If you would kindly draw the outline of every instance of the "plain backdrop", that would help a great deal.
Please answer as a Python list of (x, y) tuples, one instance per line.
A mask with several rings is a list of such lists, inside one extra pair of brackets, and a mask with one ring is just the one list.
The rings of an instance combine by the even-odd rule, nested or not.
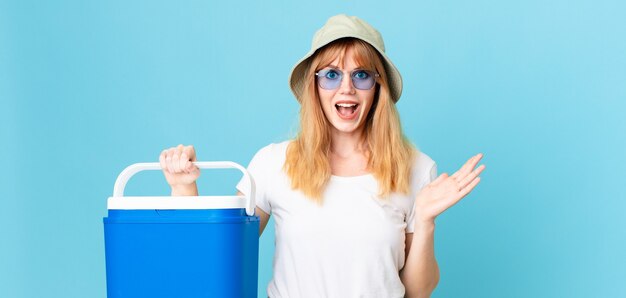
[[(626, 192), (624, 184), (626, 160), (626, 4), (621, 1), (269, 1), (35, 1), (0, 1), (0, 297), (106, 297), (103, 222), (107, 201), (120, 170), (133, 163), (156, 161), (161, 150), (181, 143), (195, 145), (200, 160), (230, 160), (246, 165), (256, 151), (264, 145), (289, 139), (297, 133), (299, 107), (286, 83), (292, 65), (308, 51), (313, 33), (332, 15), (343, 13), (362, 17), (383, 33), (389, 55), (404, 76), (404, 91), (398, 106), (406, 136), (438, 163), (440, 172), (454, 172), (468, 157), (483, 151), (486, 168), (481, 184), (472, 194), (438, 218), (435, 239), (436, 256), (441, 268), (441, 282), (432, 297), (626, 297)], [(231, 171), (206, 171), (200, 176), (200, 194), (232, 194), (239, 175)], [(272, 273), (274, 231), (272, 221), (260, 240), (259, 297), (263, 297)], [(168, 188), (160, 172), (138, 174), (128, 185), (127, 195), (168, 195)]]

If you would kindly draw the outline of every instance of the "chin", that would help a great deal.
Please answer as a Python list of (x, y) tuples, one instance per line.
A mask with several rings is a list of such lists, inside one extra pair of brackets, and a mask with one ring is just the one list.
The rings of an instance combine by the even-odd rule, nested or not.
[(333, 127), (338, 131), (344, 133), (352, 133), (359, 130), (362, 126), (360, 123), (341, 123), (344, 121), (338, 121), (334, 122), (336, 123), (332, 123)]

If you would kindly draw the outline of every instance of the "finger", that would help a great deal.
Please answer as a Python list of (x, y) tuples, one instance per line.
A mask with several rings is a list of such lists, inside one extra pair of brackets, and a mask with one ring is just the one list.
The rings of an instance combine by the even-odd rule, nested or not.
[(188, 171), (187, 167), (188, 169), (189, 158), (185, 152), (182, 152), (180, 156), (179, 163), (179, 167), (181, 171), (187, 173)]
[(477, 177), (469, 183), (466, 187), (462, 189), (460, 193), (460, 197), (456, 200), (458, 201), (462, 198), (464, 197), (476, 187), (480, 181), (482, 179), (479, 177)]
[(187, 173), (193, 172), (192, 171), (195, 166), (193, 163), (196, 159), (195, 155), (195, 151), (192, 145), (189, 146), (185, 146), (183, 149), (183, 153), (181, 154), (185, 156), (185, 162), (181, 165), (181, 169), (182, 169)]
[(188, 146), (184, 147), (183, 152), (184, 153), (188, 156), (190, 161), (196, 161), (196, 155), (194, 147), (190, 145), (191, 146)]
[(190, 174), (197, 175), (199, 176), (200, 169), (191, 162), (189, 162), (190, 166), (188, 172)]
[(188, 164), (188, 171), (189, 173), (193, 173), (199, 170), (199, 169), (194, 163), (194, 161), (190, 161)]
[(481, 165), (473, 171), (462, 180), (459, 183), (461, 189), (464, 188), (479, 175), (480, 175), (485, 168), (485, 165)]
[(185, 167), (185, 171), (188, 173), (192, 173), (199, 168), (191, 161), (188, 161)]
[(179, 153), (178, 150), (173, 154), (171, 164), (172, 162), (172, 167), (175, 173), (179, 173), (181, 172), (180, 167), (180, 151)]
[(472, 170), (482, 157), (482, 154), (477, 154), (466, 161), (466, 163), (455, 173), (453, 174), (454, 178), (461, 178)]
[(451, 177), (458, 181), (464, 179), (472, 170), (481, 159), (483, 155), (480, 153), (472, 157), (456, 172)]
[(175, 148), (171, 148), (167, 150), (167, 153), (165, 159), (168, 172), (172, 174), (175, 173), (172, 166), (172, 160), (175, 150)]
[(163, 150), (159, 156), (159, 162), (162, 170), (167, 171), (167, 166), (165, 161), (165, 157), (167, 153), (167, 150)]
[(184, 152), (184, 148), (186, 147), (182, 144), (179, 144), (176, 148), (176, 155), (178, 158), (175, 163), (174, 166), (177, 170), (177, 173), (181, 173), (185, 171), (185, 169), (183, 166), (185, 163), (185, 161), (182, 155)]
[(448, 174), (447, 173), (443, 173), (434, 180), (429, 184), (436, 185), (440, 183), (447, 178), (448, 178)]
[(193, 163), (193, 159), (189, 156), (187, 152), (183, 151), (182, 155), (181, 153), (180, 165), (181, 171), (183, 171), (186, 173), (190, 173), (193, 169), (195, 166)]

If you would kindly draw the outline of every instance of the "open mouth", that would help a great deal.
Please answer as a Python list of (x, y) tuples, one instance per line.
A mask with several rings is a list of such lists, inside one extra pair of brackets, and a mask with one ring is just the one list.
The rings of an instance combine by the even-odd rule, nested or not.
[(335, 105), (335, 106), (338, 112), (338, 114), (341, 118), (346, 119), (351, 119), (355, 117), (356, 115), (356, 111), (359, 105), (355, 103), (339, 103)]

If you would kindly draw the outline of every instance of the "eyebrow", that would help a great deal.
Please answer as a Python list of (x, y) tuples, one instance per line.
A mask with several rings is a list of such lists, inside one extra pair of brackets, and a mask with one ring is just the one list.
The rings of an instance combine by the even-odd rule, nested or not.
[[(340, 70), (342, 69), (337, 66), (332, 64), (330, 64), (324, 67), (325, 68), (331, 68)], [(351, 71), (358, 70), (367, 70), (367, 69), (361, 66), (357, 66), (357, 67), (351, 70)]]

